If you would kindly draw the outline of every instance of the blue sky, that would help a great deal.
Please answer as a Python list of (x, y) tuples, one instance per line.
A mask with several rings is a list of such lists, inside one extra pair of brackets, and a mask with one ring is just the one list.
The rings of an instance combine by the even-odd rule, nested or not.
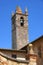
[(20, 6), (23, 12), (24, 12), (26, 7), (27, 7), (29, 16), (28, 17), (28, 39), (30, 42), (34, 40), (42, 35), (43, 35), (43, 0), (0, 0), (0, 48), (11, 48), (12, 42), (12, 34), (11, 29), (12, 31), (11, 22), (12, 24), (11, 17), (12, 12), (15, 12), (16, 6)]

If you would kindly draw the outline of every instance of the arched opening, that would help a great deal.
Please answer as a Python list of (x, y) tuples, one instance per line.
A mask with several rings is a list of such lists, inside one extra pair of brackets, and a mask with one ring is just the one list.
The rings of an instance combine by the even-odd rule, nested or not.
[(20, 25), (23, 26), (24, 26), (24, 18), (22, 17), (20, 17)]

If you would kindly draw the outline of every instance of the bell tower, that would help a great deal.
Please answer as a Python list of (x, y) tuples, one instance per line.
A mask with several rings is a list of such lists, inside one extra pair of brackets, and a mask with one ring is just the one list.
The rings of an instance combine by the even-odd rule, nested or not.
[(25, 13), (22, 13), (22, 9), (21, 11), (20, 7), (17, 7), (15, 13), (12, 13), (12, 49), (17, 49), (18, 50), (22, 48), (23, 47), (28, 44), (28, 13), (27, 9), (25, 9)]

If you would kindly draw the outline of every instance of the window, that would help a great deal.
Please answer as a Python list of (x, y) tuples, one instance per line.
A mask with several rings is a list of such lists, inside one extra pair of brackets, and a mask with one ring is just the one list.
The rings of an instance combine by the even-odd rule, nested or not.
[(16, 55), (12, 54), (12, 57), (15, 58), (16, 58)]
[(24, 26), (24, 18), (22, 16), (20, 19), (20, 25), (23, 26)]

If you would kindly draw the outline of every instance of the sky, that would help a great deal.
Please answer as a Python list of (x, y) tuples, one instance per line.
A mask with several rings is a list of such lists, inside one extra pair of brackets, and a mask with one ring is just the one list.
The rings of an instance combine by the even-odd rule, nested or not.
[(43, 0), (0, 0), (0, 48), (11, 48), (12, 46), (12, 24), (11, 26), (12, 22), (11, 18), (12, 16), (12, 12), (15, 12), (17, 6), (19, 6), (24, 14), (26, 6), (28, 10), (28, 39), (30, 43), (32, 41), (43, 35)]

